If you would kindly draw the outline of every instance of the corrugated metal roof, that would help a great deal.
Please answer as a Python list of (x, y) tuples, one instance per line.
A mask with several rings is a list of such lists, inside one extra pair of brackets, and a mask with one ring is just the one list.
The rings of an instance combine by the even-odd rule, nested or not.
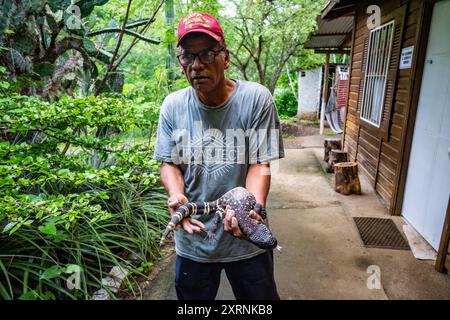
[(331, 20), (323, 20), (320, 16), (318, 19), (318, 28), (315, 32), (311, 33), (309, 38), (304, 45), (305, 48), (320, 49), (333, 49), (344, 48), (346, 38), (351, 34), (353, 26), (353, 16), (344, 16)]
[(352, 16), (345, 16), (343, 17), (339, 17), (335, 19), (331, 20), (323, 20), (323, 19), (319, 17), (318, 22), (318, 32), (321, 34), (335, 34), (350, 33), (352, 30), (354, 17)]
[(322, 36), (313, 36), (305, 43), (304, 47), (307, 48), (341, 48), (347, 36), (343, 35), (328, 35), (324, 36), (320, 35)]

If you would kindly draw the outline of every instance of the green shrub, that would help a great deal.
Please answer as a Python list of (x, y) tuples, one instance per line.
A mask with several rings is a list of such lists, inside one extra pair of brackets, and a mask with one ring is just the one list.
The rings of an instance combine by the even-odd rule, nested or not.
[(281, 89), (275, 91), (274, 98), (275, 102), (280, 118), (289, 118), (293, 117), (297, 115), (297, 101), (295, 97), (292, 92), (288, 89)]
[[(142, 266), (159, 254), (158, 239), (168, 219), (166, 209), (166, 197), (158, 176), (158, 163), (152, 160), (152, 143), (129, 144), (123, 141), (127, 132), (144, 130), (156, 124), (158, 117), (156, 106), (150, 103), (139, 104), (130, 96), (113, 95), (96, 97), (76, 98), (64, 97), (56, 102), (46, 102), (37, 98), (14, 95), (0, 97), (0, 125), (3, 131), (0, 147), (0, 251), (0, 297), (4, 299), (89, 299), (96, 290), (104, 287), (101, 281), (113, 266), (121, 266), (137, 273), (142, 272)], [(81, 281), (78, 289), (69, 289), (66, 283), (74, 272), (78, 272)]]

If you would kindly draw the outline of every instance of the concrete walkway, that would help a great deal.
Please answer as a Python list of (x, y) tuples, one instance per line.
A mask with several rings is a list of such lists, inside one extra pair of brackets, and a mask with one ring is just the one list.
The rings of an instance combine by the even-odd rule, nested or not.
[[(324, 173), (321, 161), (323, 153), (321, 136), (301, 137), (301, 149), (286, 149), (286, 158), (279, 161), (279, 166), (273, 165), (272, 183), (268, 201), (268, 210), (271, 228), (283, 247), (282, 252), (275, 252), (275, 275), (281, 299), (450, 299), (450, 276), (438, 273), (434, 269), (434, 261), (417, 261), (410, 251), (367, 248), (363, 246), (352, 218), (354, 216), (389, 217), (386, 208), (382, 205), (365, 180), (361, 177), (363, 195), (342, 196), (332, 190), (333, 175)], [(174, 271), (174, 253), (167, 258), (162, 271), (144, 289), (144, 299), (176, 299), (173, 283)], [(371, 266), (380, 270), (381, 284), (380, 289), (369, 289), (367, 283), (370, 274), (367, 269)], [(235, 299), (224, 274), (217, 299)], [(400, 230), (403, 223), (402, 217), (392, 217)]]

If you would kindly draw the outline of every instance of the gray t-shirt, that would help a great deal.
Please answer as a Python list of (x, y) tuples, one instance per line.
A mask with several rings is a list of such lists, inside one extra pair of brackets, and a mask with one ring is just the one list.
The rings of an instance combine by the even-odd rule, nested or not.
[[(268, 89), (259, 84), (238, 79), (235, 88), (230, 97), (222, 105), (215, 107), (208, 107), (199, 100), (194, 89), (190, 87), (172, 93), (166, 97), (161, 107), (154, 158), (156, 160), (178, 164), (182, 172), (185, 183), (185, 194), (189, 201), (213, 201), (234, 187), (245, 185), (249, 164), (271, 161), (284, 157), (284, 152), (279, 120), (273, 99)], [(181, 228), (175, 232), (175, 247), (178, 255), (200, 262), (227, 262), (250, 258), (266, 252), (247, 241), (238, 239), (223, 230), (223, 224), (219, 223), (216, 233), (216, 240), (212, 242), (205, 240), (206, 234), (201, 232), (190, 235)], [(214, 216), (200, 215), (193, 215), (192, 218), (202, 221), (209, 230)]]

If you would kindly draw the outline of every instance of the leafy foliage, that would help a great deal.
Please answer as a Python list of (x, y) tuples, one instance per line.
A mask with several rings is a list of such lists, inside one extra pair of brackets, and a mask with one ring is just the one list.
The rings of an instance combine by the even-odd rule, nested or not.
[(318, 54), (314, 53), (314, 50), (310, 49), (306, 49), (301, 52), (301, 53), (296, 59), (296, 64), (298, 69), (305, 70), (309, 70), (316, 67), (322, 66), (325, 62), (325, 56), (322, 54)]
[(300, 0), (281, 0), (277, 1), (263, 0), (251, 0), (245, 1), (233, 0), (228, 3), (233, 8), (225, 12), (225, 16), (222, 20), (225, 30), (227, 41), (231, 51), (231, 61), (236, 70), (246, 79), (259, 82), (267, 87), (273, 93), (278, 80), (287, 61), (301, 53), (302, 45), (306, 40), (309, 34), (314, 28), (316, 24), (315, 18), (323, 7), (324, 1)]
[[(7, 132), (6, 139), (0, 142), (0, 192), (3, 196), (0, 201), (0, 295), (5, 299), (25, 298), (30, 299), (67, 298), (89, 298), (94, 290), (102, 287), (101, 278), (113, 265), (121, 265), (136, 270), (139, 265), (129, 266), (128, 258), (132, 256), (140, 263), (146, 263), (148, 258), (158, 254), (156, 238), (166, 222), (166, 199), (157, 174), (158, 164), (151, 159), (153, 145), (151, 139), (136, 145), (123, 140), (125, 133), (134, 130), (142, 130), (156, 124), (158, 113), (153, 104), (136, 104), (136, 97), (131, 94), (125, 96), (121, 95), (79, 98), (62, 97), (58, 102), (47, 102), (38, 98), (14, 95), (0, 97), (0, 122)], [(68, 290), (65, 281), (69, 276), (65, 270), (74, 264), (82, 270), (82, 288), (74, 292)], [(98, 130), (106, 125), (111, 129), (111, 133), (98, 139)]]
[[(94, 15), (94, 9), (98, 6), (104, 6), (109, 0), (30, 0), (21, 2), (13, 1), (3, 1), (0, 5), (0, 64), (6, 67), (9, 71), (10, 80), (19, 82), (19, 87), (22, 94), (56, 98), (61, 90), (63, 94), (70, 94), (80, 81), (85, 83), (85, 92), (97, 92), (120, 91), (121, 87), (107, 81), (108, 78), (120, 75), (118, 68), (128, 52), (122, 53), (119, 62), (117, 53), (121, 45), (122, 35), (122, 27), (125, 36), (152, 44), (158, 44), (162, 41), (145, 36), (148, 27), (154, 20), (150, 18), (131, 21), (128, 14), (123, 17), (123, 26), (118, 24), (114, 21), (101, 21), (105, 24), (100, 26), (89, 18)], [(155, 15), (160, 7), (156, 7)], [(109, 26), (104, 28), (108, 22)], [(72, 81), (77, 77), (77, 81)]]
[(291, 90), (287, 89), (280, 89), (282, 90), (275, 91), (274, 98), (277, 109), (279, 114), (281, 118), (288, 118), (293, 117), (297, 115), (297, 101)]

